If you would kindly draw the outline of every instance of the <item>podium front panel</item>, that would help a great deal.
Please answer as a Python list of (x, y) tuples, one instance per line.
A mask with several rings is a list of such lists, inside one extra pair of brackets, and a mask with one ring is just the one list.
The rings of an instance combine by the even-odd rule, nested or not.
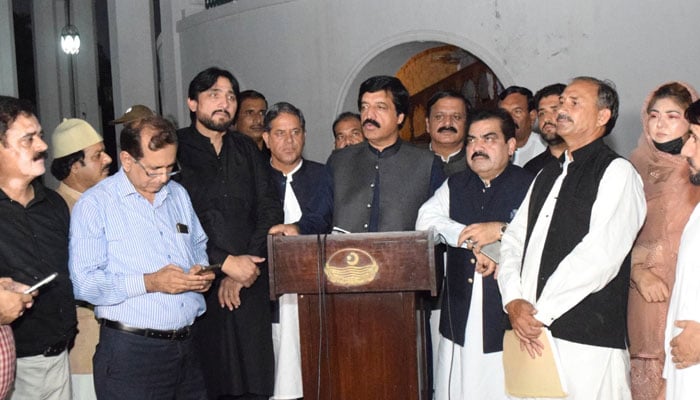
[(353, 234), (286, 236), (268, 236), (268, 255), (270, 266), (270, 291), (273, 299), (282, 294), (289, 293), (307, 294), (322, 293), (355, 293), (374, 292), (429, 291), (436, 296), (436, 283), (434, 259), (434, 243), (429, 232), (419, 231)]

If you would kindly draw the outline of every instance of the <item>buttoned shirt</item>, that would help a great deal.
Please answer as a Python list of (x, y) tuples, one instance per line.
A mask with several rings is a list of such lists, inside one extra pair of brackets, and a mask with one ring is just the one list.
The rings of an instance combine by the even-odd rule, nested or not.
[(139, 193), (121, 169), (117, 174), (104, 180), (84, 193), (74, 208), (72, 215), (70, 249), (70, 270), (76, 297), (95, 305), (96, 317), (117, 321), (132, 327), (168, 330), (191, 325), (196, 317), (204, 313), (206, 307), (202, 294), (194, 292), (174, 294), (146, 292), (144, 274), (153, 273), (170, 263), (179, 266), (186, 272), (195, 264), (206, 265), (208, 261), (206, 253), (207, 238), (193, 209), (189, 196), (183, 187), (172, 180), (156, 193), (152, 204)]
[(74, 300), (68, 272), (68, 233), (70, 216), (65, 202), (57, 193), (43, 186), (39, 181), (32, 182), (35, 197), (25, 206), (9, 198), (4, 192), (0, 191), (0, 258), (0, 275), (31, 286), (56, 271), (58, 275), (54, 281), (39, 290), (39, 296), (31, 309), (27, 310), (23, 316), (12, 323), (18, 358), (42, 354), (47, 347), (70, 341), (75, 336), (76, 316)]

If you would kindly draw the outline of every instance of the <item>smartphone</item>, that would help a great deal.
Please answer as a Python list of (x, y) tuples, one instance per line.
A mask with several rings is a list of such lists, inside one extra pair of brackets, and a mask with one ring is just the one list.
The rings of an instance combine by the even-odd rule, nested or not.
[(29, 294), (33, 292), (52, 281), (59, 275), (56, 271), (39, 282), (27, 289), (22, 293), (26, 294)]
[(221, 262), (217, 264), (214, 264), (206, 266), (203, 266), (201, 270), (196, 273), (198, 275), (202, 275), (210, 272), (215, 273), (215, 270), (220, 269), (222, 266)]

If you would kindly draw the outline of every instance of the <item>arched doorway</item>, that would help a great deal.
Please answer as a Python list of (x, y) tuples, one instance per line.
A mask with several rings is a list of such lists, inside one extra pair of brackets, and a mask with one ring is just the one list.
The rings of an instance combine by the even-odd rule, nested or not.
[(498, 93), (503, 90), (503, 85), (492, 70), (486, 64), (464, 49), (451, 45), (442, 45), (425, 50), (411, 57), (399, 70), (396, 75), (408, 89), (411, 96), (409, 116), (400, 133), (403, 140), (415, 142), (429, 142), (429, 136), (426, 130), (425, 120), (427, 112), (426, 105), (431, 96), (438, 91), (447, 90), (453, 90), (462, 93), (467, 99), (473, 108), (496, 107)]

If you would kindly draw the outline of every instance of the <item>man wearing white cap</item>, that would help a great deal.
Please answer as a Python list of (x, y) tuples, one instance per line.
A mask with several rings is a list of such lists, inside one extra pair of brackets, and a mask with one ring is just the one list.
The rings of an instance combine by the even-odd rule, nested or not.
[(64, 119), (55, 130), (52, 136), (53, 161), (51, 167), (51, 172), (54, 177), (61, 182), (56, 190), (64, 199), (71, 210), (73, 206), (83, 192), (96, 184), (107, 176), (112, 159), (105, 151), (103, 139), (88, 122), (80, 119)]
[[(57, 180), (61, 181), (56, 191), (66, 202), (71, 211), (81, 194), (88, 189), (107, 177), (112, 159), (105, 151), (103, 139), (88, 122), (80, 119), (64, 119), (62, 123), (57, 126), (52, 136), (52, 150), (54, 159), (51, 165), (51, 173)], [(69, 355), (74, 399), (96, 399), (92, 376), (92, 360), (99, 337), (99, 326), (97, 322), (91, 305), (84, 303), (76, 308), (78, 320), (78, 334), (75, 339), (75, 344)]]

